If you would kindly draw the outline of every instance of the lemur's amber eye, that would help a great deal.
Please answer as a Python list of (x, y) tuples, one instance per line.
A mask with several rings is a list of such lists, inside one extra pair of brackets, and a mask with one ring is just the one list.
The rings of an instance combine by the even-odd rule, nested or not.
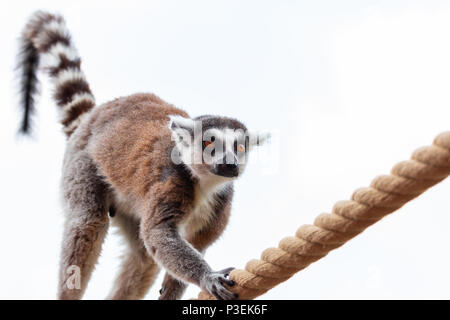
[(244, 152), (245, 150), (245, 146), (242, 144), (238, 144), (237, 149), (238, 152)]

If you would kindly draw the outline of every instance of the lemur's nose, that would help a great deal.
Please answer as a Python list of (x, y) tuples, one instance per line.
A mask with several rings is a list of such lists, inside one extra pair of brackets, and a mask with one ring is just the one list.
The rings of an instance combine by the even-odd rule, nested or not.
[(225, 165), (228, 171), (229, 170), (234, 170), (238, 168), (238, 164), (236, 163), (232, 163), (234, 164), (225, 164)]
[(234, 177), (238, 176), (239, 172), (239, 168), (238, 164), (228, 164), (224, 163), (226, 164), (217, 164), (215, 167), (215, 174), (222, 176), (229, 177)]
[(224, 157), (223, 161), (224, 162), (220, 164), (216, 164), (214, 167), (214, 173), (221, 176), (230, 177), (234, 177), (238, 176), (239, 172), (239, 166), (236, 158), (234, 156), (234, 159), (232, 163), (227, 163), (226, 161), (226, 157)]

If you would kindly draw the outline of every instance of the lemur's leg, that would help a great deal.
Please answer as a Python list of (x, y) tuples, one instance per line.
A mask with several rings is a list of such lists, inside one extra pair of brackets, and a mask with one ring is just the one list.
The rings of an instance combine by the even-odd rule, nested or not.
[(160, 293), (159, 300), (180, 300), (183, 295), (188, 285), (188, 284), (171, 276), (167, 271), (165, 275), (162, 285), (162, 286), (159, 292)]
[[(193, 247), (200, 252), (204, 252), (211, 244), (219, 238), (228, 222), (230, 214), (230, 205), (223, 208), (218, 208), (219, 210), (214, 214), (215, 219), (212, 220), (209, 225), (205, 226), (205, 228), (198, 232), (192, 235), (188, 235), (186, 240), (193, 245)], [(181, 299), (187, 287), (188, 284), (175, 278), (166, 272), (160, 292), (159, 300), (172, 300)]]
[(145, 296), (148, 290), (153, 283), (159, 272), (159, 267), (147, 252), (142, 241), (139, 237), (139, 221), (133, 218), (119, 212), (113, 219), (114, 224), (118, 226), (120, 231), (126, 239), (128, 247), (121, 268), (110, 293), (108, 299), (122, 300), (141, 299)]
[(101, 250), (101, 247), (109, 225), (108, 208), (108, 198), (107, 187), (98, 175), (96, 167), (87, 155), (80, 153), (66, 155), (66, 161), (64, 165), (63, 182), (62, 187), (66, 210), (66, 219), (62, 244), (60, 264), (58, 295), (59, 299), (80, 299), (83, 295)]

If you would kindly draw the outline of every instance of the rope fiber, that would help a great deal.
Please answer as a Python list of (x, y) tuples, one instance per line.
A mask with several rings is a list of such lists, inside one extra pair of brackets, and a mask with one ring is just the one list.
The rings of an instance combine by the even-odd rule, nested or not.
[[(418, 149), (412, 155), (410, 160), (398, 163), (392, 169), (390, 175), (377, 176), (372, 182), (369, 187), (356, 190), (350, 200), (337, 202), (334, 206), (331, 213), (322, 214), (317, 217), (312, 225), (302, 225), (293, 236), (287, 237), (281, 240), (277, 248), (269, 248), (263, 251), (260, 258), (249, 261), (244, 270), (236, 269), (230, 273), (230, 279), (234, 280), (235, 286), (228, 288), (239, 295), (239, 299), (253, 299), (261, 295), (292, 276), (312, 263), (324, 257), (331, 251), (339, 247), (387, 215), (397, 210), (407, 203), (446, 178), (450, 173), (450, 132), (445, 132), (436, 137), (432, 145)], [(214, 300), (213, 296), (203, 290), (197, 297), (201, 300)]]

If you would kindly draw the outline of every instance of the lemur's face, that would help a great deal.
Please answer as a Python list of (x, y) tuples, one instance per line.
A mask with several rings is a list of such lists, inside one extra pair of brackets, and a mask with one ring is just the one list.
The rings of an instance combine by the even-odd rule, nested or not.
[(176, 143), (176, 147), (172, 153), (172, 160), (176, 162), (182, 162), (189, 167), (192, 173), (199, 178), (211, 175), (231, 180), (236, 178), (242, 174), (244, 170), (248, 159), (248, 155), (254, 146), (263, 144), (269, 136), (268, 134), (258, 134), (249, 133), (246, 127), (240, 122), (231, 118), (212, 116), (203, 116), (193, 119), (189, 119), (178, 116), (170, 116), (171, 120), (169, 126), (172, 132), (172, 136)]

